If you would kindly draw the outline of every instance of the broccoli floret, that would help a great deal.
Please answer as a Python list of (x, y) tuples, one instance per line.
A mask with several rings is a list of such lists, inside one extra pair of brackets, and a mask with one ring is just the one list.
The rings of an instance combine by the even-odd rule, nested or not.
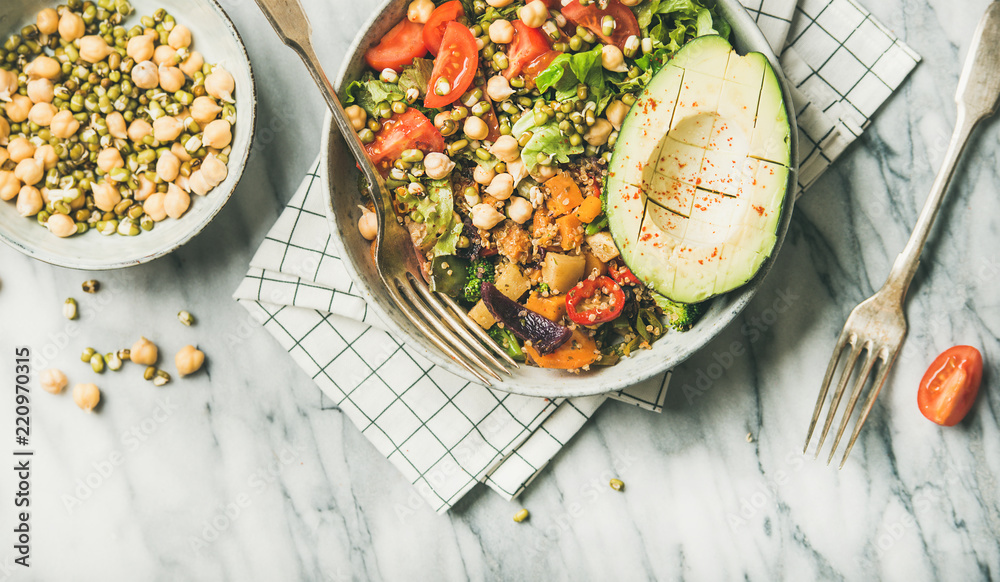
[(483, 280), (474, 277), (470, 277), (465, 285), (463, 292), (463, 297), (466, 302), (471, 303), (477, 303), (481, 297), (481, 288)]
[(678, 331), (687, 331), (691, 329), (705, 311), (704, 304), (685, 304), (675, 302), (657, 293), (651, 293), (656, 304), (663, 312), (670, 327)]
[(550, 293), (551, 291), (549, 285), (546, 283), (542, 283), (540, 284), (539, 284), (537, 289), (539, 293), (544, 294)]
[(470, 279), (478, 279), (481, 281), (494, 282), (495, 278), (495, 267), (493, 263), (487, 259), (483, 258), (475, 260), (469, 268), (468, 273)]

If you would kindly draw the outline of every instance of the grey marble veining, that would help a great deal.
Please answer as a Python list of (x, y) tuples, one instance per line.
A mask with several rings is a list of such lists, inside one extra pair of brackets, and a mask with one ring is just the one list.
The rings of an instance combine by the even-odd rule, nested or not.
[[(908, 306), (910, 339), (844, 471), (801, 457), (801, 442), (833, 341), (851, 308), (880, 285), (918, 213), (954, 123), (953, 93), (962, 56), (986, 1), (865, 2), (866, 6), (917, 50), (925, 60), (865, 134), (799, 203), (781, 256), (761, 292), (740, 319), (676, 372), (666, 411), (659, 416), (617, 403), (608, 403), (516, 503), (507, 503), (481, 486), (445, 516), (435, 515), (388, 462), (327, 402), (278, 345), (229, 299), (255, 249), (318, 152), (323, 105), (300, 63), (278, 41), (251, 0), (221, 0), (248, 41), (261, 96), (258, 138), (250, 168), (232, 201), (209, 229), (181, 250), (149, 265), (98, 277), (106, 289), (94, 297), (79, 292), (86, 274), (38, 264), (0, 247), (0, 371), (11, 377), (11, 345), (27, 345), (68, 372), (73, 382), (96, 379), (77, 358), (87, 344), (105, 351), (129, 345), (141, 333), (154, 338), (168, 356), (187, 343), (198, 343), (209, 356), (205, 373), (158, 389), (141, 380), (136, 369), (96, 377), (106, 396), (98, 415), (83, 415), (67, 396), (36, 395), (33, 569), (11, 569), (10, 533), (0, 535), (0, 580), (672, 580), (787, 579), (984, 580), (1000, 578), (1000, 439), (998, 434), (1000, 351), (999, 123), (988, 122), (974, 139), (916, 278)], [(988, 364), (981, 394), (966, 423), (943, 430), (922, 418), (916, 406), (916, 385), (935, 354), (958, 342), (978, 345)], [(306, 0), (323, 57), (332, 68), (376, 2)], [(13, 521), (8, 471), (0, 476), (0, 524)], [(81, 301), (82, 321), (70, 326), (60, 315), (61, 302), (71, 294)], [(198, 325), (184, 329), (174, 317), (182, 307), (197, 315)], [(522, 505), (531, 511), (530, 521), (516, 525), (510, 518)], [(612, 474), (627, 483), (623, 494), (606, 487)], [(11, 413), (0, 417), (0, 434), (11, 434)], [(4, 390), (2, 409), (10, 410), (10, 390)]]

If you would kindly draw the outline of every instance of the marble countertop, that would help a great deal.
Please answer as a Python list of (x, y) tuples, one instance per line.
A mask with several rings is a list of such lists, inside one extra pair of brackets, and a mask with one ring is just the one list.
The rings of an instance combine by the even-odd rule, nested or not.
[[(0, 535), (0, 580), (424, 580), (795, 579), (984, 580), (1000, 576), (1000, 399), (994, 385), (1000, 374), (1000, 263), (996, 251), (1000, 227), (999, 124), (989, 121), (975, 137), (924, 257), (908, 301), (910, 338), (846, 467), (840, 471), (800, 455), (803, 437), (833, 342), (850, 309), (880, 285), (908, 235), (946, 147), (954, 117), (953, 94), (961, 60), (986, 0), (864, 3), (925, 59), (860, 140), (799, 202), (781, 257), (759, 294), (740, 319), (678, 370), (662, 415), (609, 402), (513, 504), (479, 486), (446, 515), (436, 515), (409, 484), (329, 402), (267, 333), (230, 299), (255, 249), (317, 154), (324, 105), (296, 56), (281, 45), (252, 0), (221, 0), (248, 41), (260, 91), (259, 124), (253, 159), (238, 191), (211, 228), (176, 253), (145, 266), (97, 275), (104, 288), (98, 295), (83, 295), (79, 284), (92, 276), (31, 261), (3, 246), (0, 254), (0, 371), (12, 378), (12, 347), (24, 344), (78, 381), (98, 381), (106, 398), (98, 415), (83, 414), (66, 394), (35, 396), (32, 569), (13, 567), (11, 533)], [(927, 364), (940, 351), (959, 342), (980, 346), (988, 365), (979, 401), (963, 424), (943, 430), (919, 415), (914, 392)], [(128, 346), (141, 334), (154, 338), (168, 356), (187, 343), (198, 343), (209, 357), (205, 373), (158, 388), (142, 381), (135, 367), (96, 378), (77, 357), (85, 345), (108, 351)], [(375, 2), (306, 0), (325, 62), (333, 69)], [(82, 320), (69, 324), (60, 314), (67, 296), (80, 300)], [(14, 519), (7, 486), (0, 488), (0, 522)], [(196, 315), (197, 325), (186, 329), (175, 318), (181, 308)], [(516, 525), (510, 517), (523, 506), (532, 511), (530, 520)], [(13, 433), (10, 412), (0, 417), (0, 435)], [(624, 494), (606, 486), (611, 475), (626, 482)], [(10, 411), (13, 389), (5, 390), (3, 409)]]

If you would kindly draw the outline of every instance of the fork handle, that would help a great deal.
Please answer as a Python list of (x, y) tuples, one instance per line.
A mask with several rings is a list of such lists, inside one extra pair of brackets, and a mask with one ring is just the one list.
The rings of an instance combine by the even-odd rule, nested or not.
[(895, 261), (885, 288), (899, 293), (900, 301), (904, 297), (919, 264), (919, 259), (961, 157), (976, 126), (995, 111), (1000, 97), (1000, 2), (995, 1), (990, 4), (980, 22), (972, 40), (959, 82), (956, 98), (958, 109), (955, 129), (946, 152), (943, 164), (939, 171), (907, 245)]
[(298, 0), (256, 0), (258, 5), (284, 44), (293, 49), (303, 61), (308, 71), (320, 89), (336, 124), (370, 186), (377, 215), (380, 223), (393, 215), (391, 197), (380, 174), (376, 170), (369, 160), (357, 133), (348, 119), (346, 113), (333, 85), (325, 73), (312, 42), (312, 27), (303, 7)]

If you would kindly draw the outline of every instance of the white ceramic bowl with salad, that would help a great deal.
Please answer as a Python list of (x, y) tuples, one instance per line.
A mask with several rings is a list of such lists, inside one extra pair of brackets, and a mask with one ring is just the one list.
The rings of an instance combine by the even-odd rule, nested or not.
[[(37, 216), (23, 217), (16, 204), (18, 198), (0, 202), (0, 239), (10, 246), (29, 256), (55, 265), (86, 270), (103, 270), (127, 267), (147, 262), (175, 250), (203, 230), (221, 210), (235, 190), (249, 156), (255, 128), (256, 94), (253, 75), (246, 49), (233, 23), (215, 0), (130, 0), (126, 3), (103, 0), (92, 2), (57, 0), (4, 0), (0, 5), (0, 47), (13, 35), (18, 35), (21, 44), (28, 40), (21, 36), (23, 27), (39, 25), (39, 12), (48, 9), (56, 10), (61, 25), (61, 14), (67, 4), (77, 4), (75, 13), (82, 14), (91, 3), (115, 19), (116, 6), (133, 8), (130, 14), (119, 23), (127, 32), (138, 26), (148, 31), (141, 18), (165, 11), (148, 23), (164, 27), (164, 14), (173, 19), (168, 28), (183, 26), (190, 32), (191, 43), (176, 55), (184, 57), (191, 70), (178, 61), (176, 69), (185, 69), (183, 78), (177, 77), (175, 83), (184, 82), (181, 92), (194, 88), (195, 82), (188, 73), (194, 72), (196, 59), (187, 60), (195, 52), (200, 53), (208, 66), (219, 65), (231, 75), (235, 89), (231, 94), (233, 100), (212, 97), (218, 106), (235, 107), (235, 122), (229, 129), (226, 148), (211, 149), (219, 153), (225, 150), (225, 172), (217, 165), (218, 172), (210, 184), (201, 184), (196, 193), (188, 184), (182, 184), (190, 202), (185, 212), (177, 218), (168, 217), (164, 220), (156, 220), (151, 231), (141, 227), (138, 236), (129, 236), (109, 227), (106, 220), (103, 226), (114, 234), (101, 235), (96, 221), (74, 218), (77, 223), (87, 223), (89, 228), (83, 233), (61, 238), (39, 223)], [(109, 149), (118, 149), (125, 169), (130, 170), (132, 178), (148, 172), (149, 177), (157, 173), (157, 163), (171, 143), (166, 141), (149, 144), (155, 152), (157, 162), (131, 167), (130, 151), (132, 135), (123, 138), (106, 136), (104, 128), (112, 113), (126, 111), (129, 107), (113, 107), (105, 111), (85, 105), (81, 111), (71, 111), (87, 115), (74, 136), (61, 141), (69, 147), (84, 141), (86, 131), (100, 127), (98, 141), (99, 153)], [(79, 56), (82, 37), (71, 42), (75, 49), (73, 65), (82, 64), (92, 73), (109, 64), (110, 54), (96, 63), (87, 62)], [(67, 80), (75, 79), (72, 70), (68, 74), (62, 71), (52, 80), (55, 87), (55, 98), (52, 103), (59, 105), (61, 96), (70, 98), (76, 91), (70, 91), (63, 95)], [(201, 117), (206, 122), (206, 127), (183, 126), (181, 133), (174, 141), (179, 141), (185, 136), (204, 137), (209, 117)], [(65, 55), (54, 54), (52, 46), (59, 48), (61, 38), (54, 38), (54, 44), (43, 52), (61, 63), (68, 61)], [(134, 194), (125, 194), (129, 187), (127, 180), (118, 183), (119, 193), (124, 199), (135, 198)], [(70, 184), (66, 182), (56, 187), (61, 191), (81, 190), (78, 183)], [(90, 24), (83, 23), (85, 28), (84, 36), (94, 36), (100, 30), (93, 30)], [(165, 79), (154, 89), (165, 92), (175, 87), (168, 85)], [(180, 119), (194, 109), (184, 106), (184, 112), (167, 115)], [(183, 38), (187, 33), (179, 34), (174, 39), (176, 46), (187, 44)], [(73, 204), (71, 214), (90, 207), (92, 200), (86, 206)], [(94, 182), (107, 181), (111, 177), (102, 173), (95, 176)], [(87, 161), (78, 166), (72, 163), (70, 170), (89, 169)], [(138, 111), (133, 108), (132, 114), (141, 118), (144, 105), (139, 103)], [(40, 191), (47, 186), (44, 179), (35, 184)], [(179, 93), (171, 93), (170, 100), (180, 102)], [(5, 138), (6, 145), (17, 136), (18, 131)], [(45, 142), (29, 136), (39, 148)], [(206, 195), (198, 195), (207, 186), (213, 186)], [(130, 80), (131, 73), (124, 73), (120, 81)], [(82, 80), (76, 79), (78, 91), (83, 91)], [(97, 47), (98, 57), (103, 55), (106, 47)], [(117, 98), (121, 85), (116, 81), (116, 93), (111, 96)], [(57, 31), (46, 38), (61, 37), (62, 32)], [(171, 46), (156, 39), (154, 46)], [(189, 91), (194, 98), (206, 93)], [(73, 29), (69, 21), (62, 30), (67, 31)], [(194, 142), (188, 139), (188, 145), (197, 152)], [(221, 120), (227, 114), (219, 112), (215, 117)], [(49, 202), (48, 196), (43, 191), (42, 202)], [(54, 130), (54, 126), (43, 126), (39, 129)], [(10, 123), (8, 116), (0, 115), (4, 122)], [(134, 119), (126, 119), (129, 130)], [(162, 184), (179, 182), (159, 180)], [(25, 180), (19, 180), (18, 185), (25, 186)], [(105, 71), (101, 76), (106, 78), (111, 75)], [(28, 63), (36, 57), (29, 54)], [(128, 233), (129, 224), (121, 230)], [(137, 225), (144, 219), (134, 219)], [(74, 161), (60, 158), (59, 162)], [(168, 168), (167, 177), (173, 177)], [(151, 60), (160, 60), (156, 55)]]
[[(796, 157), (796, 130), (789, 94), (766, 39), (737, 0), (718, 0), (710, 11), (696, 1), (677, 12), (658, 0), (559, 1), (462, 0), (456, 3), (391, 0), (372, 16), (346, 57), (337, 85), (371, 158), (381, 164), (415, 244), (427, 260), (425, 276), (439, 289), (456, 297), (499, 343), (527, 361), (495, 388), (529, 396), (560, 397), (591, 395), (622, 389), (677, 365), (716, 336), (750, 302), (779, 249), (791, 218)], [(397, 310), (374, 269), (357, 170), (339, 132), (328, 119), (324, 149), (328, 166), (328, 216), (342, 259), (369, 304), (397, 337), (458, 376), (473, 379), (434, 348)]]

